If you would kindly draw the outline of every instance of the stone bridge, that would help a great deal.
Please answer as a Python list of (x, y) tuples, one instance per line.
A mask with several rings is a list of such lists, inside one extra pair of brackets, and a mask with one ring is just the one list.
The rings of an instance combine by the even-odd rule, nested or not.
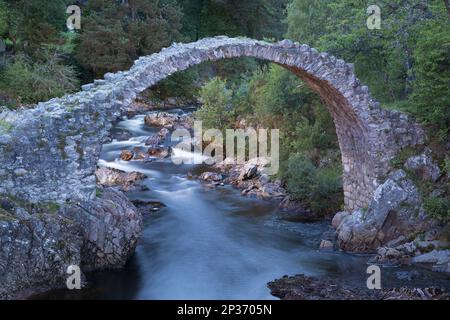
[(372, 98), (367, 87), (361, 84), (355, 75), (353, 65), (304, 45), (285, 40), (275, 44), (243, 38), (215, 37), (188, 44), (175, 44), (155, 54), (140, 58), (129, 71), (105, 75), (104, 80), (97, 80), (92, 84), (84, 85), (81, 92), (40, 103), (33, 109), (14, 111), (4, 110), (0, 115), (0, 192), (21, 198), (33, 203), (56, 202), (60, 203), (91, 199), (95, 197), (96, 183), (94, 174), (102, 144), (107, 137), (112, 124), (121, 114), (122, 110), (134, 100), (138, 94), (174, 73), (206, 61), (214, 61), (227, 58), (252, 57), (276, 63), (291, 71), (308, 84), (323, 100), (334, 120), (342, 154), (345, 201), (348, 210), (366, 207), (373, 195), (374, 191), (386, 178), (391, 170), (391, 161), (400, 149), (421, 143), (421, 129), (404, 115), (380, 108), (380, 104)]

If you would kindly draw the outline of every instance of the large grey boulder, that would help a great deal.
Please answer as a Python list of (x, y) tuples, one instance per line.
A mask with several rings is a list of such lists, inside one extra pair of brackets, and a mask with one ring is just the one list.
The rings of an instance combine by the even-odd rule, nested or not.
[(424, 254), (418, 255), (412, 258), (412, 262), (416, 264), (432, 265), (432, 269), (435, 271), (445, 272), (450, 273), (450, 250), (434, 250)]
[(428, 152), (426, 152), (420, 155), (411, 157), (405, 162), (405, 168), (413, 172), (418, 176), (422, 178), (423, 180), (428, 181), (436, 182), (439, 178), (441, 174), (439, 167), (433, 160), (431, 156)]
[(376, 190), (372, 201), (367, 209), (357, 210), (349, 215), (345, 215), (341, 220), (337, 229), (338, 243), (342, 249), (355, 252), (363, 252), (372, 251), (383, 245), (391, 246), (398, 245), (406, 242), (411, 239), (417, 234), (425, 231), (434, 224), (432, 220), (427, 217), (421, 205), (421, 198), (418, 190), (411, 180), (406, 177), (406, 173), (402, 170), (398, 170), (391, 175), (384, 184), (380, 185)]
[(139, 172), (126, 172), (118, 169), (103, 167), (101, 167), (96, 170), (97, 183), (102, 186), (107, 187), (120, 187), (120, 189), (126, 192), (137, 189), (143, 189), (142, 182), (146, 177), (145, 175)]
[(83, 272), (94, 270), (122, 268), (134, 252), (142, 226), (142, 216), (131, 202), (120, 192), (113, 189), (104, 189), (99, 197), (90, 202), (74, 204), (59, 208), (56, 204), (43, 204), (38, 206), (6, 197), (0, 198), (0, 299), (23, 298), (35, 293), (56, 288), (63, 288), (66, 284), (67, 276), (66, 271), (69, 266), (74, 265), (79, 266)]
[(79, 223), (84, 242), (82, 253), (83, 270), (91, 270), (114, 269), (123, 267), (134, 252), (143, 226), (142, 216), (134, 205), (128, 200), (124, 194), (112, 188), (102, 189), (100, 197), (93, 201), (73, 207), (66, 211), (66, 215)]
[(81, 265), (81, 251), (83, 240), (76, 223), (57, 214), (52, 213), (38, 212), (31, 213), (13, 203), (8, 208), (8, 213), (5, 209), (0, 214), (0, 299), (20, 298), (47, 289), (63, 287), (66, 282), (66, 270), (71, 265)]
[(248, 180), (254, 178), (258, 172), (258, 167), (256, 164), (252, 163), (248, 163), (242, 167), (240, 171), (239, 180), (244, 181), (244, 180)]

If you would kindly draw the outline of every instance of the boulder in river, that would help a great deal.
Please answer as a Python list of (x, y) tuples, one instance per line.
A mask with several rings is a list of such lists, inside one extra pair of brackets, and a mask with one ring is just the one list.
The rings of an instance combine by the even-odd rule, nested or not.
[(219, 173), (211, 172), (205, 172), (201, 174), (200, 179), (204, 181), (213, 182), (219, 182), (223, 180), (223, 176)]
[(134, 156), (133, 152), (128, 150), (125, 150), (121, 152), (120, 159), (124, 161), (130, 161), (132, 160)]
[(146, 160), (148, 158), (148, 154), (145, 149), (146, 148), (140, 147), (134, 147), (132, 153), (133, 151), (133, 160)]
[(163, 203), (156, 201), (150, 201), (134, 200), (131, 202), (135, 205), (138, 210), (142, 215), (154, 213), (160, 211), (162, 208), (166, 207)]
[(145, 142), (145, 144), (149, 146), (154, 147), (160, 146), (164, 144), (167, 136), (171, 133), (170, 132), (167, 128), (162, 128), (159, 132), (149, 137)]
[(147, 115), (144, 119), (146, 125), (154, 127), (156, 127), (173, 128), (174, 124), (178, 120), (178, 116), (176, 115), (165, 112), (158, 112), (156, 113), (151, 113)]
[(96, 170), (97, 183), (102, 186), (107, 187), (120, 187), (123, 191), (127, 192), (136, 189), (143, 189), (141, 183), (146, 177), (145, 175), (139, 172), (132, 172), (128, 173), (117, 169), (101, 167)]
[(171, 150), (170, 148), (160, 147), (152, 147), (148, 149), (148, 155), (162, 159), (168, 158), (171, 154)]
[(250, 163), (243, 166), (240, 171), (239, 180), (243, 181), (245, 180), (249, 180), (255, 177), (258, 171), (258, 167), (256, 164)]
[(84, 271), (122, 268), (134, 252), (141, 232), (143, 227), (142, 215), (123, 193), (111, 188), (106, 188), (101, 190), (101, 194), (93, 201), (73, 207), (67, 209), (65, 215), (79, 224), (84, 240), (84, 244), (82, 248), (82, 262)]
[(450, 250), (433, 250), (433, 251), (416, 256), (412, 258), (412, 262), (416, 264), (431, 265), (434, 271), (445, 272), (450, 273)]

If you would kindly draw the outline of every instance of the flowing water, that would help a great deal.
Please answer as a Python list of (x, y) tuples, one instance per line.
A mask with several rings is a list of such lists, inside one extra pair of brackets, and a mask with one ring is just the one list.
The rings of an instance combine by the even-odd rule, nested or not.
[[(128, 172), (139, 171), (149, 176), (144, 182), (150, 191), (133, 192), (127, 195), (133, 200), (155, 201), (164, 203), (166, 207), (156, 213), (149, 214), (144, 217), (145, 227), (135, 254), (124, 270), (111, 272), (97, 272), (88, 275), (89, 287), (81, 291), (73, 292), (58, 290), (46, 294), (44, 298), (91, 299), (273, 299), (266, 285), (270, 281), (285, 275), (305, 274), (313, 276), (338, 278), (356, 287), (366, 287), (367, 257), (363, 257), (336, 252), (317, 252), (321, 236), (327, 229), (329, 223), (316, 223), (310, 224), (285, 222), (277, 218), (277, 206), (268, 202), (241, 196), (239, 191), (228, 186), (211, 189), (200, 182), (186, 179), (188, 171), (196, 174), (208, 169), (202, 166), (186, 165), (176, 166), (169, 160), (150, 162), (125, 162), (118, 159), (121, 150), (143, 145), (144, 139), (159, 129), (146, 127), (142, 115), (118, 122), (115, 130), (126, 130), (134, 136), (127, 141), (114, 142), (104, 145), (99, 165), (120, 169)], [(438, 283), (448, 283), (445, 277), (419, 269), (383, 268), (382, 283), (387, 286), (403, 285), (428, 286)]]

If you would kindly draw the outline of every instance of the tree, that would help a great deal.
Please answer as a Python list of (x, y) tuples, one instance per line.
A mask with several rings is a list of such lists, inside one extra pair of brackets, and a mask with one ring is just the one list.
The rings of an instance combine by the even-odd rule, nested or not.
[(12, 99), (13, 106), (25, 104), (33, 104), (42, 101), (46, 101), (56, 96), (61, 96), (66, 93), (75, 91), (78, 87), (78, 82), (74, 68), (63, 64), (59, 55), (53, 51), (46, 51), (43, 60), (33, 61), (24, 54), (20, 54), (15, 57), (12, 62), (8, 63), (3, 71), (0, 75), (0, 90)]
[(440, 131), (439, 136), (445, 140), (449, 132), (450, 124), (450, 92), (449, 88), (450, 80), (450, 27), (446, 18), (439, 20), (433, 20), (425, 22), (418, 27), (417, 37), (413, 55), (414, 59), (414, 69), (415, 79), (413, 83), (413, 93), (411, 97), (411, 105), (409, 110), (415, 114), (425, 123), (431, 125)]
[(131, 0), (119, 2), (107, 0), (91, 0), (85, 8), (85, 14), (82, 31), (77, 49), (76, 57), (79, 64), (94, 77), (100, 77), (107, 72), (113, 72), (129, 68), (137, 57), (157, 52), (162, 48), (168, 46), (173, 42), (181, 40), (181, 18), (182, 14), (176, 2), (172, 0)]
[(203, 86), (200, 93), (200, 98), (202, 102), (202, 106), (199, 110), (195, 112), (195, 117), (202, 121), (203, 121), (203, 129), (226, 129), (227, 125), (233, 120), (230, 119), (231, 113), (232, 92), (226, 86), (226, 82), (218, 78), (214, 78)]
[(278, 38), (283, 35), (285, 28), (282, 17), (288, 0), (262, 0), (258, 1), (250, 0), (213, 0), (209, 1), (201, 0), (180, 0), (184, 15), (183, 31), (192, 40), (197, 40), (204, 37), (217, 35), (240, 36), (246, 36), (259, 39), (265, 38)]
[[(68, 0), (55, 0), (49, 1), (27, 0), (2, 0), (7, 4), (6, 9), (9, 13), (6, 20), (7, 29), (3, 33), (4, 37), (12, 42), (15, 50), (24, 51), (29, 54), (32, 54), (41, 47), (42, 43), (57, 43), (59, 32), (64, 31), (66, 18), (66, 8), (69, 2)], [(4, 25), (6, 21), (2, 19)]]

